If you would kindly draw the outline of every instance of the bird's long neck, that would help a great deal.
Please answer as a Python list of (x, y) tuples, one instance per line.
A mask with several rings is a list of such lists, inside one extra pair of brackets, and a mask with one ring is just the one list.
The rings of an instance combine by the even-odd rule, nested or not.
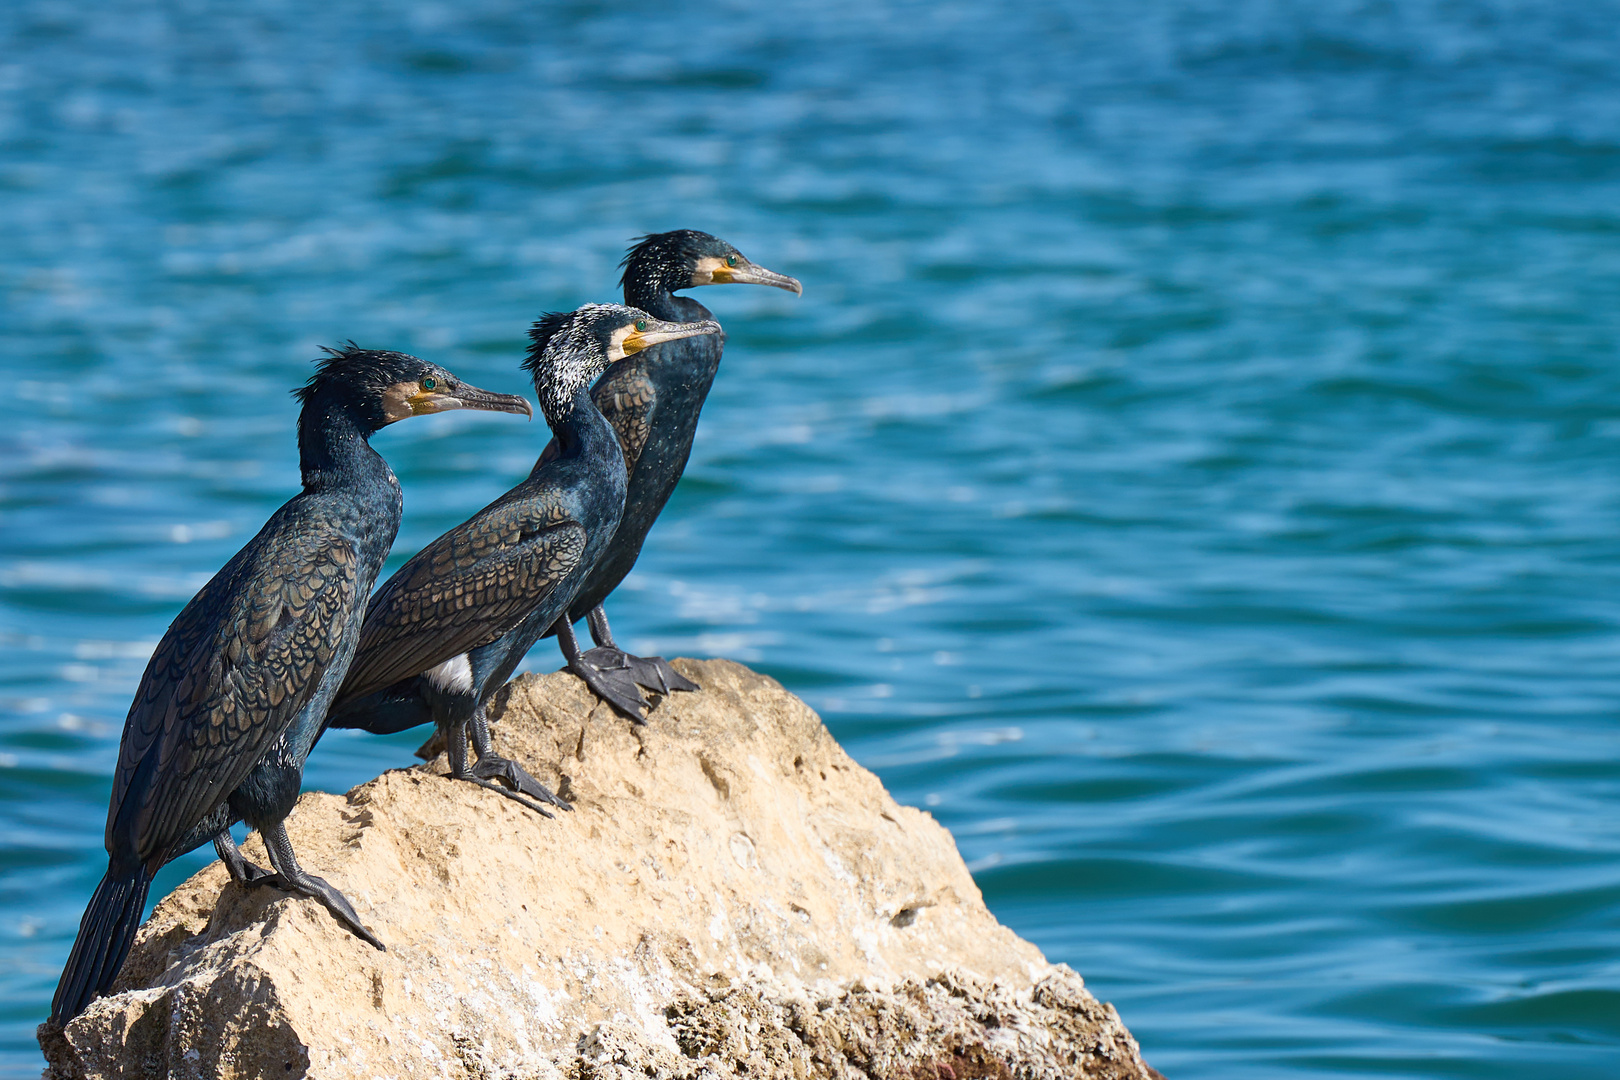
[(712, 313), (700, 303), (690, 297), (674, 295), (668, 285), (655, 279), (647, 280), (632, 276), (625, 280), (625, 304), (638, 308), (659, 319), (675, 322), (694, 322), (712, 318)]
[(307, 492), (327, 491), (374, 482), (390, 483), (394, 478), (385, 461), (370, 446), (368, 440), (372, 430), (357, 420), (351, 409), (334, 397), (321, 394), (305, 405), (299, 419), (298, 442), (303, 486)]
[(588, 387), (581, 387), (560, 407), (550, 403), (544, 393), (538, 393), (546, 419), (556, 439), (561, 458), (608, 451), (619, 453), (617, 439), (607, 422), (591, 399)]

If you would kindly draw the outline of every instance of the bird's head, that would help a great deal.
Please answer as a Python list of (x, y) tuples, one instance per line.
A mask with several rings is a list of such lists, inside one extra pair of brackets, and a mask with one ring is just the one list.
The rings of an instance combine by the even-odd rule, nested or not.
[(532, 415), (530, 404), (521, 396), (495, 393), (470, 385), (438, 365), (404, 353), (361, 349), (352, 342), (342, 349), (329, 349), (308, 382), (293, 393), (306, 406), (320, 398), (330, 400), (350, 414), (369, 433), (408, 417), (459, 409), (470, 409)]
[(551, 417), (565, 414), (572, 398), (616, 361), (662, 342), (720, 332), (719, 324), (710, 320), (686, 324), (661, 321), (638, 309), (616, 304), (587, 304), (574, 311), (545, 314), (530, 330), (531, 343), (524, 366), (531, 374), (543, 410)]
[(752, 263), (730, 244), (709, 234), (693, 230), (678, 230), (643, 236), (622, 261), (621, 287), (627, 290), (626, 296), (636, 296), (648, 289), (671, 292), (690, 287), (717, 284), (756, 284), (777, 287), (803, 295), (800, 281)]

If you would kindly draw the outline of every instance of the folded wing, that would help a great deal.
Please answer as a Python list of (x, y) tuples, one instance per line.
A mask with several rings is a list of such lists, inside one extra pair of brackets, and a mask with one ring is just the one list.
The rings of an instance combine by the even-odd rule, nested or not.
[(501, 500), (423, 549), (382, 586), (371, 600), (356, 656), (335, 705), (362, 697), (500, 638), (541, 605), (583, 559), (587, 532), (552, 500), (518, 497)]
[(107, 827), (107, 845), (143, 859), (172, 857), (170, 850), (234, 791), (311, 698), (335, 655), (342, 628), (358, 598), (358, 560), (349, 540), (290, 527), (272, 543), (249, 545), (186, 606), (154, 652), (133, 702), (122, 739)]

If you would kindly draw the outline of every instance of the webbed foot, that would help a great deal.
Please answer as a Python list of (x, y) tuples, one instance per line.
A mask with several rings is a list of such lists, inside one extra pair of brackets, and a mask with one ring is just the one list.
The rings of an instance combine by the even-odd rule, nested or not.
[[(554, 818), (555, 816), (538, 803), (522, 794), (512, 790), (501, 784), (466, 773), (462, 775), (451, 774), (450, 779), (470, 783), (497, 793), (530, 809), (547, 818)], [(566, 807), (571, 810), (571, 806)]]
[[(567, 663), (567, 669), (584, 681), (590, 690), (636, 724), (644, 724), (647, 704), (626, 666), (603, 668), (587, 661), (580, 651), (571, 623), (566, 614), (554, 624), (558, 642)], [(593, 653), (607, 649), (618, 652), (614, 646), (608, 645), (592, 649)]]
[(558, 796), (514, 761), (492, 754), (487, 754), (475, 763), (468, 771), (472, 777), (497, 781), (516, 792), (545, 803), (572, 812), (572, 805)]
[(283, 820), (260, 830), (276, 873), (259, 878), (256, 883), (318, 900), (344, 925), (356, 936), (381, 951), (386, 951), (385, 945), (368, 930), (343, 894), (323, 879), (308, 873), (299, 867), (284, 825)]
[(679, 674), (662, 656), (639, 657), (613, 646), (598, 646), (580, 655), (581, 660), (602, 671), (626, 671), (635, 684), (666, 696), (673, 691), (698, 691), (702, 687)]
[(636, 724), (644, 724), (648, 704), (627, 668), (609, 668), (605, 670), (587, 661), (581, 656), (578, 662), (569, 664), (567, 669), (582, 679), (593, 693)]
[(216, 852), (226, 867), (232, 881), (246, 888), (254, 888), (264, 883), (273, 876), (272, 873), (250, 862), (243, 857), (229, 830), (215, 837), (214, 844)]
[(386, 951), (386, 947), (364, 925), (344, 895), (324, 879), (300, 870), (295, 878), (282, 873), (268, 875), (255, 883), (318, 900), (343, 924), (356, 936), (381, 951)]
[[(525, 806), (548, 818), (555, 817), (540, 804), (545, 803), (570, 811), (574, 808), (556, 795), (515, 762), (494, 753), (484, 706), (479, 704), (465, 728), (453, 728), (446, 736), (451, 778), (472, 783), (496, 792)], [(469, 768), (466, 758), (468, 740), (472, 745), (476, 760)]]

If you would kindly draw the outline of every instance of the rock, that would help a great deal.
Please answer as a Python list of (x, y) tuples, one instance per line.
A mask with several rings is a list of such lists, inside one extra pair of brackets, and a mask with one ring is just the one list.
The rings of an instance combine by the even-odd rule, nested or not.
[[(1094, 1000), (1074, 971), (1052, 964), (990, 916), (948, 833), (923, 811), (900, 806), (836, 744), (813, 712), (774, 681), (726, 661), (676, 663), (705, 689), (664, 699), (644, 728), (626, 724), (566, 673), (518, 678), (497, 701), (496, 745), (575, 803), (553, 821), (476, 786), (446, 780), (444, 760), (387, 773), (345, 795), (304, 794), (287, 824), (303, 863), (341, 889), (389, 949), (380, 953), (350, 935), (315, 901), (231, 885), (220, 863), (208, 866), (156, 906), (113, 991), (60, 1031), (40, 1030), (52, 1080), (85, 1077), (554, 1078), (705, 1077), (891, 1078), (1046, 1077), (1152, 1077), (1113, 1008)], [(265, 864), (256, 836), (244, 852)]]

